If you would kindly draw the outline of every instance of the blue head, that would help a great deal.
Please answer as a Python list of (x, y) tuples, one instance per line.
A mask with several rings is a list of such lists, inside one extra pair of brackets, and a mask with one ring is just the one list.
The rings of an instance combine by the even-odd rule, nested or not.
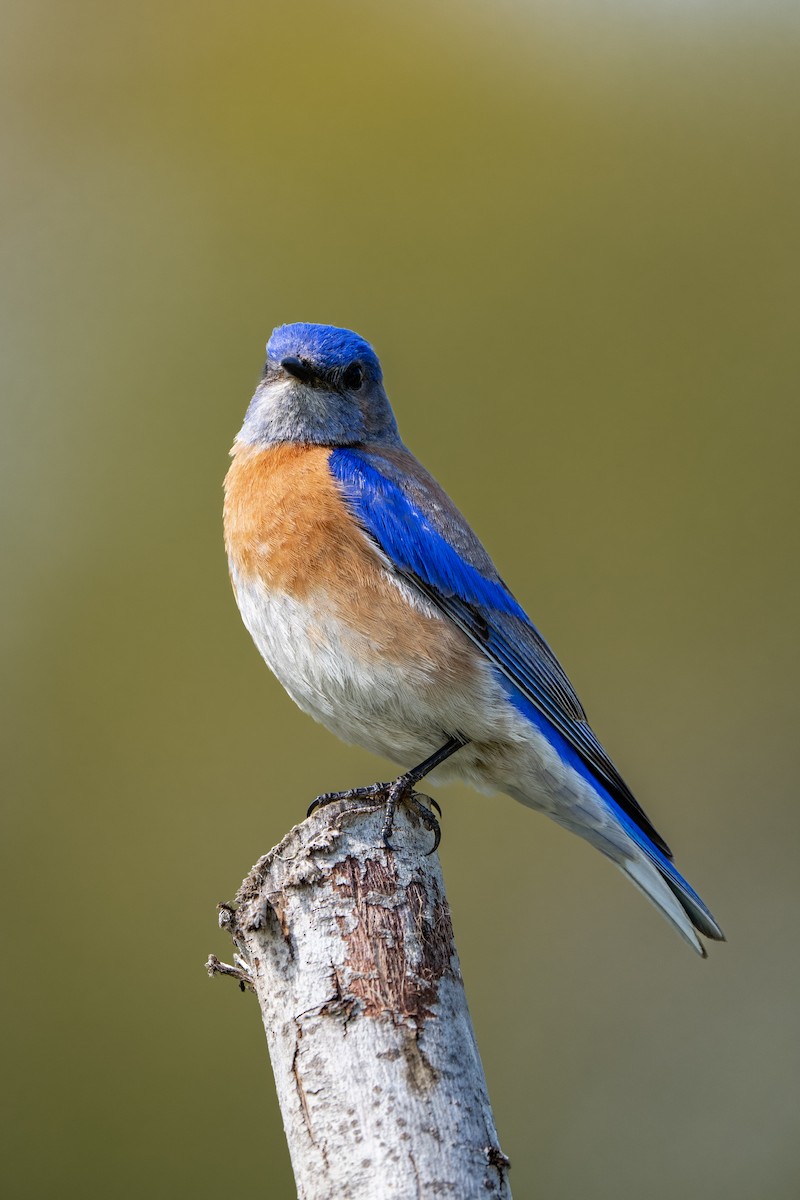
[(352, 331), (318, 324), (297, 323), (281, 326), (274, 330), (267, 345), (267, 358), (262, 377), (250, 404), (238, 439), (248, 443), (312, 443), (338, 446), (372, 442), (397, 442), (399, 438), (394, 417), (383, 386), (380, 363), (370, 344)]

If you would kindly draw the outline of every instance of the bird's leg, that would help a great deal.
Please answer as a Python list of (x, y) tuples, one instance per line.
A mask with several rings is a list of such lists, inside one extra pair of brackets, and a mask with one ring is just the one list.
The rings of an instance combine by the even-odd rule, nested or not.
[(386, 804), (386, 810), (382, 833), (384, 843), (388, 849), (393, 849), (390, 839), (392, 832), (397, 803), (407, 802), (412, 809), (434, 833), (434, 845), (428, 853), (433, 853), (437, 849), (441, 839), (441, 831), (438, 821), (431, 811), (419, 801), (414, 788), (423, 778), (454, 753), (465, 745), (469, 739), (457, 734), (449, 739), (441, 748), (420, 764), (400, 776), (389, 785)]
[[(405, 801), (434, 834), (434, 845), (429, 853), (435, 852), (441, 839), (441, 832), (438, 821), (431, 811), (421, 803), (414, 790), (416, 784), (470, 740), (459, 733), (452, 737), (437, 751), (415, 767), (388, 783), (380, 783), (340, 792), (325, 793), (317, 797), (310, 806), (307, 813), (309, 815), (318, 808), (339, 800), (350, 799), (356, 800), (385, 798), (386, 812), (382, 833), (384, 843), (389, 850), (394, 849), (390, 841), (397, 804)], [(441, 810), (434, 800), (429, 801), (441, 815)]]

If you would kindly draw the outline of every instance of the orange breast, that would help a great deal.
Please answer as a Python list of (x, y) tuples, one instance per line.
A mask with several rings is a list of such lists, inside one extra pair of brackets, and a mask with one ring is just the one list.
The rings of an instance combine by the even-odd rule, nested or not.
[(275, 589), (301, 599), (320, 584), (332, 554), (347, 555), (356, 570), (367, 549), (358, 554), (352, 535), (351, 523), (327, 467), (328, 447), (280, 445), (264, 449), (245, 446), (237, 447), (225, 483), (224, 519), (226, 547), (231, 564), (243, 578), (257, 576)]
[(379, 555), (352, 518), (328, 468), (329, 447), (284, 445), (264, 448), (237, 445), (225, 483), (224, 523), (226, 548), (233, 572), (242, 581), (260, 579), (267, 588), (320, 607), (356, 636), (348, 650), (408, 665), (413, 660), (424, 673), (440, 671), (463, 680), (475, 673), (474, 652), (468, 640), (453, 624), (434, 612), (413, 605), (387, 575)]

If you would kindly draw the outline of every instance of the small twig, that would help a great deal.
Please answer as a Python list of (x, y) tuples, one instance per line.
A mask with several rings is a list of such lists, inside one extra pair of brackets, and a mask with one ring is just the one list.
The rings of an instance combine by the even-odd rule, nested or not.
[(241, 990), (255, 991), (252, 979), (249, 973), (244, 969), (221, 962), (216, 955), (211, 954), (205, 964), (208, 974), (212, 977), (216, 974), (225, 975), (237, 979)]

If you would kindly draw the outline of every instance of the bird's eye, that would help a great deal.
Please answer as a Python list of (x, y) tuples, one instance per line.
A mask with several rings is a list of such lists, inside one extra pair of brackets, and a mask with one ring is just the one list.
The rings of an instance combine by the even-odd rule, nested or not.
[(358, 391), (362, 385), (363, 381), (363, 369), (360, 363), (354, 361), (346, 369), (342, 377), (345, 385), (349, 390)]

